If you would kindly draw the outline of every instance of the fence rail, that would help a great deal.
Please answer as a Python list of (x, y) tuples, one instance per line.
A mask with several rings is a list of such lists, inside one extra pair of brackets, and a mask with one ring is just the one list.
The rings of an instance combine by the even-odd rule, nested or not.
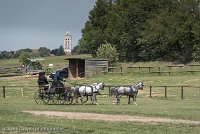
[[(173, 86), (169, 85), (159, 86), (146, 85), (144, 86), (148, 88), (149, 86), (149, 98), (150, 98), (154, 97), (152, 96), (153, 92), (153, 88), (162, 88), (158, 90), (164, 90), (164, 97), (167, 98), (168, 96), (168, 88), (180, 88), (180, 90), (181, 96), (180, 94), (182, 101), (184, 98), (184, 89), (187, 88), (194, 88), (199, 89), (199, 94), (200, 92), (200, 87), (198, 86), (191, 86), (187, 85)], [(0, 86), (1, 89), (2, 87), (3, 98), (6, 98), (6, 89), (9, 88), (20, 88), (21, 94), (22, 92), (22, 96), (23, 98), (24, 88), (28, 88), (23, 86)], [(133, 86), (131, 85), (104, 85), (104, 88), (108, 88), (108, 94), (99, 94), (102, 95), (110, 95), (111, 93), (111, 88), (115, 87), (124, 86)], [(38, 86), (29, 86), (27, 87), (37, 88), (39, 89)], [(86, 85), (87, 87), (87, 84), (79, 84), (82, 85)], [(68, 88), (70, 87), (65, 87)]]
[(127, 70), (131, 70), (129, 72), (134, 73), (141, 74), (139, 75), (144, 74), (149, 74), (147, 75), (154, 74), (159, 74), (157, 75), (165, 74), (172, 75), (170, 74), (177, 73), (181, 74), (188, 73), (192, 74), (199, 73), (200, 71), (200, 64), (190, 64), (188, 65), (176, 65), (160, 66), (136, 66), (120, 67), (108, 67), (108, 73), (113, 74), (121, 74), (121, 75), (125, 73), (124, 70), (129, 69)]

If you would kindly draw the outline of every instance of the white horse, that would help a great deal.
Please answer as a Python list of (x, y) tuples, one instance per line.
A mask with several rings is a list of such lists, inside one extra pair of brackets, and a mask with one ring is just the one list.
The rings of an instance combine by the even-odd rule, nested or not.
[[(74, 95), (74, 98), (77, 104), (78, 102), (78, 98), (81, 97), (81, 101), (83, 105), (84, 104), (88, 101), (88, 96), (91, 96), (92, 105), (95, 101), (96, 106), (97, 104), (98, 106), (97, 99), (96, 97), (99, 92), (100, 89), (103, 89), (103, 84), (105, 83), (101, 82), (103, 83), (94, 83), (89, 86), (75, 86), (74, 89), (74, 93), (73, 91)], [(83, 103), (83, 97), (86, 96), (86, 99)]]
[[(134, 99), (131, 101), (134, 101), (134, 104), (137, 105), (136, 100), (136, 99), (138, 92), (139, 88), (141, 90), (143, 90), (143, 86), (144, 86), (142, 82), (138, 83), (134, 85), (130, 86), (125, 86), (115, 87), (112, 89), (111, 90), (111, 94), (110, 92), (111, 97), (113, 94), (113, 104), (119, 104), (120, 102), (120, 97), (124, 96), (122, 95), (127, 95), (129, 97), (128, 100), (128, 104), (130, 104), (131, 103), (130, 98)], [(115, 100), (114, 98), (115, 95)]]

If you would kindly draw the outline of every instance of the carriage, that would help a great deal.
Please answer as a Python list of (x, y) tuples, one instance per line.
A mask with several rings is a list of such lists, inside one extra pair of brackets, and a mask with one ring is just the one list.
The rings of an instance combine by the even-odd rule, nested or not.
[(67, 87), (54, 87), (53, 82), (49, 85), (41, 86), (40, 85), (38, 91), (36, 91), (34, 98), (35, 102), (38, 104), (71, 104), (73, 101), (72, 92), (71, 94), (71, 89)]
[[(51, 73), (49, 77), (53, 79), (53, 81), (48, 81), (51, 83), (45, 82), (49, 84), (40, 84), (39, 81), (39, 77), (38, 80), (38, 84), (39, 88), (37, 92), (35, 94), (34, 99), (37, 104), (71, 104), (73, 100), (71, 88), (69, 87), (65, 87), (63, 83), (64, 82), (62, 78), (65, 76), (66, 76), (67, 70), (64, 68), (59, 70), (55, 73)], [(58, 78), (60, 79), (55, 81), (54, 78), (56, 77), (57, 80)], [(46, 73), (42, 72), (41, 75), (43, 75)], [(46, 78), (47, 77), (42, 77), (46, 79), (44, 80), (47, 81)]]

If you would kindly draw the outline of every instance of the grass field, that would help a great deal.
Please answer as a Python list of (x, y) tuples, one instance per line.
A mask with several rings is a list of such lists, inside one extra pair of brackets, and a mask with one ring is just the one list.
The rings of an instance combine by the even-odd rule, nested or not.
[[(100, 134), (125, 134), (129, 133), (144, 134), (189, 134), (198, 134), (200, 130), (200, 125), (190, 124), (157, 123), (144, 123), (122, 122), (95, 121), (85, 120), (65, 119), (61, 117), (51, 118), (53, 117), (37, 116), (21, 112), (25, 110), (54, 111), (82, 112), (97, 113), (115, 115), (124, 115), (152, 117), (159, 117), (177, 119), (181, 119), (199, 121), (200, 119), (199, 113), (200, 109), (200, 89), (196, 88), (184, 88), (184, 99), (181, 101), (181, 89), (172, 87), (168, 89), (168, 98), (164, 97), (164, 88), (152, 88), (152, 98), (149, 98), (149, 85), (155, 86), (166, 85), (181, 85), (200, 86), (200, 74), (192, 75), (188, 74), (168, 76), (167, 75), (159, 76), (150, 76), (146, 75), (142, 76), (128, 73), (121, 76), (118, 74), (100, 75), (82, 79), (67, 80), (65, 84), (69, 86), (82, 83), (105, 82), (105, 84), (117, 85), (124, 84), (132, 84), (140, 81), (144, 81), (144, 90), (139, 92), (137, 100), (138, 105), (127, 105), (127, 97), (122, 97), (121, 104), (119, 105), (113, 105), (109, 97), (105, 95), (101, 96), (98, 96), (99, 105), (90, 105), (89, 101), (86, 105), (39, 105), (35, 103), (33, 97), (38, 88), (37, 87), (37, 77), (9, 78), (0, 78), (0, 86), (12, 86), (10, 87), (6, 87), (6, 98), (3, 98), (2, 90), (0, 88), (0, 132), (5, 133), (28, 133), (35, 134), (58, 133), (82, 133), (89, 134), (87, 133)], [(101, 93), (105, 94), (109, 92), (107, 87)], [(143, 63), (135, 63), (139, 65)], [(148, 65), (148, 62), (143, 64)]]

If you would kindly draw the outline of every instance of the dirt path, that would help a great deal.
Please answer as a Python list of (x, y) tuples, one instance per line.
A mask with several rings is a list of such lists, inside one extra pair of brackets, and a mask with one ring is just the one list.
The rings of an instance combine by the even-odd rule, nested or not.
[(185, 120), (179, 119), (162, 118), (146, 117), (137, 116), (119, 115), (112, 115), (102, 114), (90, 113), (72, 112), (67, 112), (49, 111), (24, 111), (22, 112), (28, 113), (39, 116), (43, 115), (53, 117), (63, 117), (67, 119), (77, 119), (94, 120), (110, 121), (119, 122), (134, 122), (151, 123), (165, 123), (182, 124), (191, 124), (200, 125), (200, 121)]

